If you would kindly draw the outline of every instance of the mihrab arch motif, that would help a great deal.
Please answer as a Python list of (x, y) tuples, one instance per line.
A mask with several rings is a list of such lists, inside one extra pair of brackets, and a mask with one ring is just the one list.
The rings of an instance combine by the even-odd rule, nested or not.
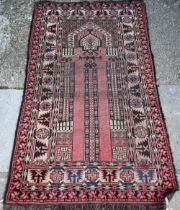
[[(88, 22), (88, 23), (80, 27), (72, 32), (68, 35), (68, 48), (74, 48), (75, 46), (75, 39), (74, 39), (76, 35), (82, 34), (83, 37), (83, 32), (87, 32), (87, 30), (90, 35), (91, 34), (97, 38), (100, 38), (103, 34), (105, 37), (106, 47), (112, 47), (112, 38), (111, 34), (107, 31), (103, 29), (96, 24), (91, 22)], [(89, 34), (87, 34), (85, 34), (87, 35)], [(93, 34), (94, 33), (96, 34)]]
[(84, 38), (83, 37), (80, 41), (80, 46), (84, 48), (83, 49), (87, 51), (88, 50), (98, 50), (98, 46), (99, 48), (101, 44), (101, 40), (95, 36), (91, 34), (86, 35)]

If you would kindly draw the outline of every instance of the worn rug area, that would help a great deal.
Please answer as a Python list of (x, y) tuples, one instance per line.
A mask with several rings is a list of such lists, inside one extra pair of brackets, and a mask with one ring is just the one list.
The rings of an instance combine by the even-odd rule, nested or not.
[(26, 86), (17, 131), (5, 201), (9, 204), (77, 204), (85, 205), (88, 210), (91, 204), (104, 205), (110, 210), (113, 205), (120, 209), (125, 209), (126, 205), (130, 209), (147, 209), (151, 210), (160, 209), (166, 194), (176, 188), (176, 179), (169, 141), (163, 117), (161, 112), (155, 79), (147, 29), (147, 20), (145, 6), (142, 1), (134, 1), (130, 2), (56, 3), (45, 2), (36, 4), (33, 18), (29, 48)]

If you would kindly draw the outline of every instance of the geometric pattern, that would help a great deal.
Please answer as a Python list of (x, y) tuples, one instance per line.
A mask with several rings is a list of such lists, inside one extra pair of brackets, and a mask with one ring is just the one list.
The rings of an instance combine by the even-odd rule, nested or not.
[(133, 204), (160, 204), (169, 191), (176, 189), (177, 185), (168, 136), (159, 103), (147, 30), (147, 20), (144, 3), (139, 1), (124, 2), (120, 1), (105, 2), (62, 3), (42, 2), (36, 4), (34, 14), (30, 41), (26, 88), (18, 126), (5, 202), (9, 203), (28, 204), (106, 203)]
[(55, 157), (59, 160), (67, 161), (71, 159), (71, 154), (72, 152), (70, 148), (66, 147), (60, 147), (59, 149), (58, 147), (57, 153), (57, 157)]
[(121, 161), (122, 161), (127, 157), (127, 153), (126, 148), (120, 147), (115, 147), (113, 150), (113, 158), (118, 160)]

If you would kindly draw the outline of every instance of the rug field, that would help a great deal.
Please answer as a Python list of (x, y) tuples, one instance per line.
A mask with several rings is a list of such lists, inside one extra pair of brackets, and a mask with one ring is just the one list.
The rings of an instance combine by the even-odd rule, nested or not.
[(142, 1), (120, 2), (106, 2), (56, 3), (52, 2), (36, 3), (35, 7), (29, 44), (26, 86), (20, 115), (16, 135), (5, 199), (6, 204), (58, 204), (67, 205), (67, 210), (69, 204), (84, 205), (86, 209), (90, 209), (94, 205), (104, 205), (109, 209), (153, 210), (162, 208), (165, 196), (169, 193), (177, 189), (177, 184), (169, 140), (159, 101), (149, 40), (145, 5)]

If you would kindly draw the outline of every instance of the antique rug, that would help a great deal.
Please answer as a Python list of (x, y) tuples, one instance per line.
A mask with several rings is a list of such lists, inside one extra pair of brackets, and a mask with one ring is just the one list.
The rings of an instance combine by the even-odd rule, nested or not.
[(177, 185), (169, 141), (159, 102), (155, 80), (152, 58), (149, 43), (145, 5), (142, 1), (116, 2), (108, 2), (58, 3), (42, 2), (35, 5), (29, 48), (26, 86), (17, 131), (5, 201), (9, 204), (83, 204), (89, 209), (92, 204), (103, 205), (110, 209), (126, 209), (147, 209), (151, 210), (160, 209), (167, 194), (176, 189)]

